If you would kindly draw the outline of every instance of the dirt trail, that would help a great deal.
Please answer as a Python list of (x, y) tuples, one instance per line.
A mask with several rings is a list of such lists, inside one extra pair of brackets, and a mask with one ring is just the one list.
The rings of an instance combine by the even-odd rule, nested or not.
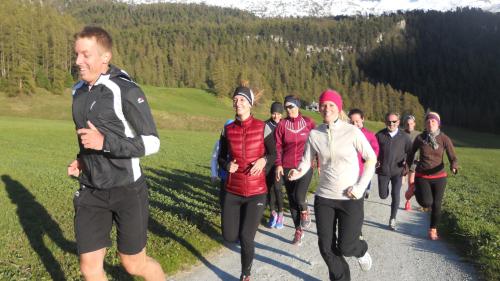
[[(455, 281), (464, 280), (478, 280), (476, 272), (472, 265), (463, 260), (445, 241), (430, 241), (427, 237), (427, 228), (429, 221), (429, 214), (417, 211), (418, 204), (412, 199), (413, 210), (409, 212), (403, 210), (404, 196), (398, 214), (398, 227), (396, 231), (389, 230), (387, 226), (390, 212), (390, 198), (383, 200), (379, 199), (376, 180), (373, 180), (371, 197), (365, 201), (365, 220), (363, 228), (363, 235), (369, 246), (369, 251), (373, 259), (373, 268), (367, 272), (362, 272), (355, 258), (347, 258), (351, 271), (351, 280), (388, 281), (400, 280), (404, 281), (445, 280)], [(307, 231), (302, 245), (298, 247), (290, 244), (294, 231), (290, 217), (285, 218), (285, 226), (282, 230), (270, 229), (261, 224), (256, 237), (256, 253), (252, 273), (252, 280), (280, 281), (287, 280), (328, 280), (328, 270), (318, 250), (316, 228), (313, 215), (313, 224)], [(239, 280), (240, 270), (240, 263), (239, 246), (231, 245), (209, 256), (206, 262), (169, 278), (169, 280), (184, 281)], [(403, 185), (402, 192), (407, 188)]]

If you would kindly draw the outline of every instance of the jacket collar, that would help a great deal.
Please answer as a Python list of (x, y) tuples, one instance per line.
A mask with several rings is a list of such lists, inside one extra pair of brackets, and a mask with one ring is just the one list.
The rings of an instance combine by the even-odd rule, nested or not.
[(245, 128), (250, 126), (252, 123), (254, 119), (253, 115), (250, 115), (246, 120), (242, 121), (236, 118), (234, 122), (237, 125)]

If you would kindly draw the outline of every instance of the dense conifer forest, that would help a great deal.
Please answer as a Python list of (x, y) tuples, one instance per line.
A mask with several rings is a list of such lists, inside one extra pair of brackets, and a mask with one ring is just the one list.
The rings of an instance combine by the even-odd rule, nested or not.
[(115, 42), (113, 63), (124, 68), (139, 83), (159, 86), (203, 88), (218, 96), (228, 96), (240, 79), (249, 80), (254, 88), (264, 91), (263, 101), (280, 100), (289, 93), (296, 93), (306, 102), (313, 101), (324, 88), (333, 87), (343, 94), (347, 108), (358, 107), (365, 110), (369, 119), (382, 120), (385, 113), (390, 110), (422, 116), (425, 109), (440, 111), (444, 123), (491, 131), (500, 132), (500, 100), (498, 94), (500, 87), (500, 36), (499, 31), (500, 15), (477, 10), (463, 9), (452, 12), (426, 12), (418, 11), (373, 17), (305, 18), (263, 19), (242, 11), (198, 5), (165, 4), (129, 5), (112, 1), (88, 1), (52, 0), (26, 1), (3, 0), (0, 12), (0, 90), (12, 96), (37, 94), (37, 89), (42, 88), (59, 95), (77, 79), (73, 66), (73, 34), (86, 25), (99, 25), (109, 30)]

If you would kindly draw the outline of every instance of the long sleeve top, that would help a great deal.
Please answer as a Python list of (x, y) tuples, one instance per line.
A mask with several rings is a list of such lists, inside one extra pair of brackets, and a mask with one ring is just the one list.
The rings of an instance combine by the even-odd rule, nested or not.
[(412, 149), (409, 155), (409, 161), (413, 161), (414, 158), (417, 151), (420, 151), (420, 158), (416, 168), (416, 176), (421, 177), (447, 177), (443, 160), (444, 153), (446, 152), (450, 165), (450, 169), (458, 169), (458, 161), (454, 149), (454, 147), (449, 137), (442, 132), (436, 136), (436, 140), (439, 145), (438, 149), (433, 149), (430, 143), (426, 141), (426, 134), (425, 132), (417, 136), (417, 137), (413, 143)]
[(211, 168), (211, 178), (218, 177), (218, 163), (219, 145), (219, 140), (217, 140), (214, 145), (213, 151), (212, 152), (210, 164)]
[[(377, 156), (378, 156), (379, 150), (379, 145), (374, 133), (364, 127), (360, 129), (364, 135), (369, 142), (374, 151), (376, 155)], [(364, 167), (364, 161), (361, 154), (359, 152), (358, 155), (358, 159), (359, 163), (360, 175), (362, 174)]]
[(394, 176), (403, 175), (403, 170), (407, 164), (412, 162), (407, 162), (408, 154), (410, 153), (412, 144), (409, 135), (403, 131), (399, 129), (398, 130), (393, 137), (390, 133), (387, 128), (378, 132), (376, 135), (379, 145), (378, 161), (380, 164), (376, 171), (377, 175)]
[[(345, 193), (348, 188), (352, 186), (352, 194), (357, 198), (362, 198), (364, 192), (374, 174), (377, 158), (374, 151), (366, 138), (358, 128), (343, 121), (339, 120), (329, 125), (323, 124), (312, 130), (306, 143), (303, 156), (298, 166), (298, 174), (296, 178), (302, 177), (308, 170), (311, 166), (311, 162), (317, 157), (321, 166), (321, 172), (318, 186), (316, 191), (316, 195), (324, 198), (344, 200), (349, 200)], [(365, 161), (363, 174), (359, 177), (359, 172), (358, 153), (360, 153)]]
[(303, 154), (304, 146), (311, 130), (316, 126), (312, 119), (299, 114), (296, 118), (287, 117), (279, 122), (274, 132), (276, 145), (276, 157), (275, 166), (282, 166), (285, 168), (296, 168)]

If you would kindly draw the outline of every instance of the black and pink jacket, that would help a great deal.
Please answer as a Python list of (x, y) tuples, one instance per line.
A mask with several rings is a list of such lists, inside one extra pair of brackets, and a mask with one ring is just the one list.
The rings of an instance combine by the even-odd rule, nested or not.
[(304, 150), (305, 143), (307, 142), (310, 131), (315, 128), (315, 123), (311, 118), (305, 117), (300, 114), (295, 118), (288, 117), (280, 121), (275, 131), (276, 151), (276, 158), (275, 165), (285, 168), (296, 168), (301, 160)]

